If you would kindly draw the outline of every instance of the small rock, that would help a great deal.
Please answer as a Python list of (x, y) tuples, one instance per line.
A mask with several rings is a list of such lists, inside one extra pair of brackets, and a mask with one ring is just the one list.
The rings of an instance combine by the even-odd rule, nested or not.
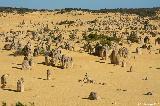
[(82, 80), (78, 80), (78, 82), (82, 82)]
[(145, 93), (147, 94), (143, 94), (146, 95), (154, 95), (150, 92)]
[(106, 85), (106, 83), (102, 83), (102, 85)]
[(97, 100), (101, 98), (97, 95), (97, 93), (96, 92), (91, 92), (88, 98), (88, 99), (93, 100)]

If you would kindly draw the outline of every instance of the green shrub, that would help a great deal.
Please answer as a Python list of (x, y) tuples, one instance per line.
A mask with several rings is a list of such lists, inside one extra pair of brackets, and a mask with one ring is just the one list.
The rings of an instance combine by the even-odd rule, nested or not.
[(18, 101), (16, 104), (16, 106), (28, 106)]
[(70, 34), (69, 36), (70, 40), (74, 40), (76, 37), (76, 35), (74, 34)]
[(120, 38), (118, 38), (115, 36), (109, 37), (111, 36), (101, 35), (93, 34), (89, 34), (87, 37), (86, 35), (82, 38), (88, 42), (99, 41), (102, 45), (105, 44), (111, 45), (111, 41), (118, 42), (120, 41)]
[(133, 31), (130, 35), (130, 36), (127, 37), (127, 40), (130, 40), (133, 44), (134, 42), (138, 43), (138, 37), (136, 33), (134, 32)]
[(70, 25), (76, 23), (74, 21), (70, 21), (64, 20), (66, 21), (60, 21), (62, 22), (58, 23), (58, 25), (69, 24)]
[(2, 102), (2, 106), (7, 106), (7, 103), (6, 102)]

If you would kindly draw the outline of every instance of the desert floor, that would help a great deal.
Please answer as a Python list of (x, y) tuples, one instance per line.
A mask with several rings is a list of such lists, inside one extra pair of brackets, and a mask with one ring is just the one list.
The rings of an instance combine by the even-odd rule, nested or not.
[[(131, 53), (130, 58), (131, 59), (127, 62), (127, 66), (123, 68), (119, 65), (115, 66), (111, 64), (109, 59), (105, 62), (98, 57), (92, 56), (86, 53), (82, 53), (70, 51), (63, 50), (63, 53), (67, 54), (73, 57), (74, 61), (73, 69), (61, 69), (54, 67), (46, 66), (41, 63), (44, 62), (44, 56), (34, 57), (34, 65), (32, 69), (27, 71), (21, 70), (21, 64), (23, 60), (23, 56), (19, 56), (15, 57), (11, 55), (13, 51), (2, 50), (4, 45), (2, 41), (0, 44), (0, 75), (9, 74), (7, 88), (4, 90), (0, 89), (0, 102), (5, 102), (8, 104), (14, 104), (18, 101), (21, 101), (22, 103), (29, 104), (29, 102), (34, 102), (36, 106), (110, 106), (114, 105), (119, 106), (141, 106), (154, 104), (156, 106), (160, 105), (160, 58), (160, 54), (156, 54), (155, 55), (156, 51), (154, 51), (150, 54), (144, 50), (142, 55)], [(25, 91), (21, 93), (15, 92), (16, 88), (16, 84), (17, 80), (22, 77), (24, 77)], [(86, 72), (88, 73), (91, 78), (97, 82), (96, 84), (86, 84), (77, 81), (83, 79)], [(8, 26), (15, 28), (13, 23), (12, 25), (12, 19), (3, 20), (3, 22), (0, 27), (1, 31), (6, 31)], [(96, 91), (101, 98), (102, 99), (94, 101), (86, 99), (91, 91)], [(53, 72), (51, 80), (46, 80), (46, 70), (49, 69)], [(130, 52), (133, 52), (138, 45), (139, 44), (133, 44), (132, 47), (129, 47)], [(127, 72), (132, 64), (133, 66), (133, 72)], [(150, 91), (154, 95), (143, 95)], [(107, 83), (104, 85), (97, 84), (98, 83)], [(148, 80), (142, 80), (146, 78), (147, 76)], [(8, 25), (4, 23), (8, 21)], [(16, 20), (16, 15), (13, 19)], [(136, 58), (135, 60), (133, 57), (134, 55)], [(22, 20), (26, 18), (20, 19)], [(4, 24), (4, 28), (2, 26)]]

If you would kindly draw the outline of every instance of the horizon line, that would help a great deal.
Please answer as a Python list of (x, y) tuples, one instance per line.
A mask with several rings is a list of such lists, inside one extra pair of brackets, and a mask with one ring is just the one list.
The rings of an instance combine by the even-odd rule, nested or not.
[(19, 7), (5, 6), (0, 6), (0, 8), (9, 8), (18, 9), (22, 9), (35, 10), (47, 10), (52, 11), (59, 10), (70, 9), (74, 9), (87, 10), (112, 10), (121, 9), (149, 9), (160, 8), (160, 7), (153, 7), (155, 6), (151, 7), (136, 7), (134, 8), (135, 7), (128, 8), (124, 7), (124, 8), (123, 7), (121, 8), (117, 7), (119, 8), (101, 8), (97, 9), (83, 8), (78, 8), (80, 7), (72, 8), (74, 7), (60, 8), (51, 9), (45, 8), (31, 8), (23, 7)]

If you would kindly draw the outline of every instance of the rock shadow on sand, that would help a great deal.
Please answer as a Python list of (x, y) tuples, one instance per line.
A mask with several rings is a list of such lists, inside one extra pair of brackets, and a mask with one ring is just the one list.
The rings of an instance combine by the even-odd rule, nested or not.
[(16, 67), (12, 67), (13, 69), (17, 69), (22, 70), (22, 68)]
[(48, 80), (45, 78), (38, 78), (36, 79), (43, 80)]
[(4, 88), (6, 89), (2, 89), (8, 91), (17, 92), (17, 90), (9, 89), (11, 88)]
[(39, 62), (41, 63), (36, 63), (39, 64), (45, 65), (45, 62)]
[(96, 61), (95, 62), (100, 63), (104, 63), (106, 62), (100, 61)]

